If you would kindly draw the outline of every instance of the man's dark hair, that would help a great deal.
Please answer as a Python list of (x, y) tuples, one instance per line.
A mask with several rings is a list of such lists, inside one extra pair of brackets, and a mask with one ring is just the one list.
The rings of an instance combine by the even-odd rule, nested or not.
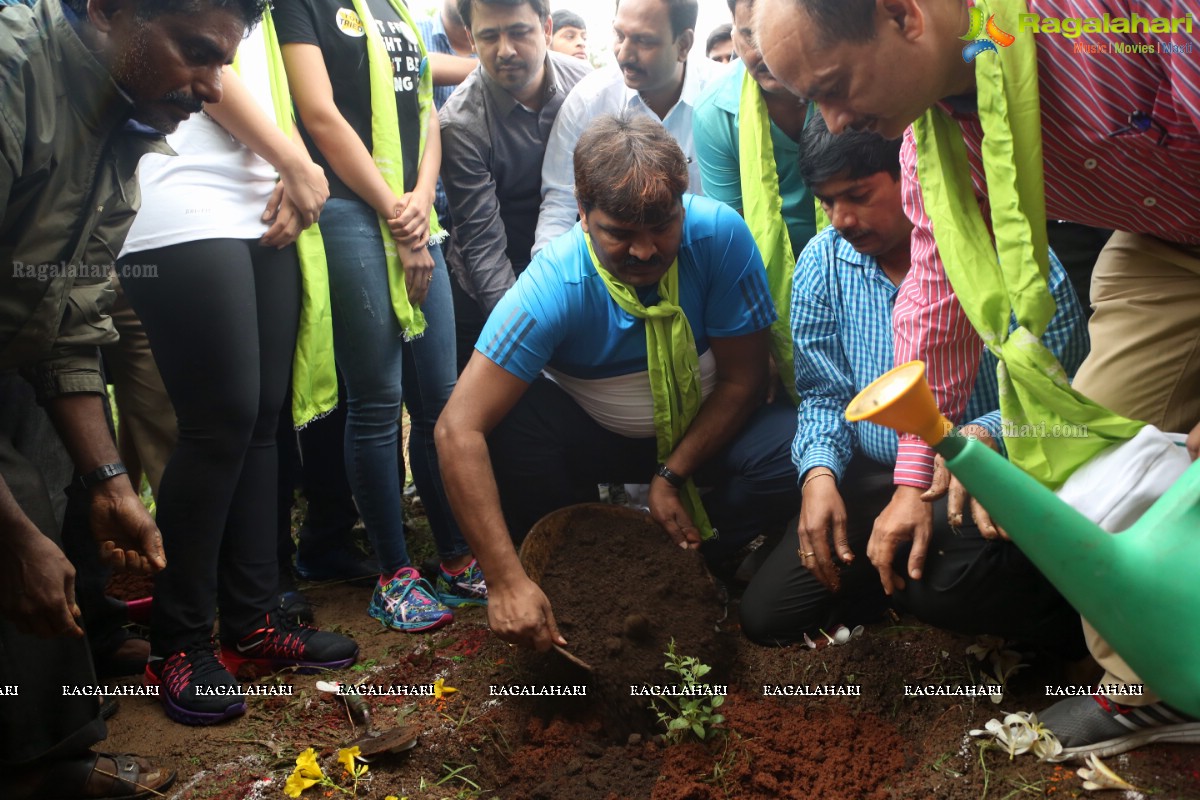
[[(168, 14), (194, 15), (214, 8), (228, 10), (242, 16), (248, 28), (258, 25), (269, 0), (135, 0), (134, 7), (138, 18), (145, 20)], [(63, 0), (64, 4), (83, 18), (87, 17), (88, 0)]]
[(799, 145), (799, 160), (801, 177), (807, 186), (812, 187), (833, 179), (855, 180), (886, 171), (896, 181), (900, 176), (900, 139), (888, 140), (871, 131), (847, 131), (839, 135), (831, 134), (820, 113), (813, 113), (806, 124)]
[[(684, 31), (695, 28), (698, 17), (698, 0), (660, 0), (667, 5), (673, 39), (677, 39)], [(615, 5), (619, 7), (621, 0), (617, 0)]]
[(860, 43), (873, 40), (876, 34), (875, 25), (876, 0), (793, 0), (815, 24), (820, 32), (823, 41), (831, 43), (845, 41)]
[(500, 6), (514, 8), (528, 4), (538, 16), (543, 26), (550, 16), (549, 0), (458, 0), (457, 8), (467, 30), (470, 31), (472, 27), (472, 7), (474, 3), (491, 6)]
[(562, 28), (576, 28), (586, 32), (587, 29), (586, 22), (580, 15), (572, 11), (564, 9), (560, 9), (555, 11), (550, 15), (552, 20), (552, 32), (557, 32)]
[(732, 23), (725, 23), (718, 26), (711, 31), (706, 41), (705, 56), (709, 56), (714, 47), (724, 42), (732, 40)]
[(687, 161), (677, 142), (660, 123), (644, 115), (601, 115), (592, 122), (579, 139), (574, 152), (575, 194), (585, 214), (597, 208), (613, 218), (627, 224), (657, 224), (671, 216), (688, 185)]

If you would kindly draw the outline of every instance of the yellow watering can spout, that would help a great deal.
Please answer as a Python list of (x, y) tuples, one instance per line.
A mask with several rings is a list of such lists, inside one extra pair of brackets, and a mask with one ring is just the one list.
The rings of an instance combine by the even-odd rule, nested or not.
[(924, 364), (916, 360), (892, 369), (865, 388), (850, 404), (845, 414), (849, 421), (869, 421), (923, 438), (945, 458), (947, 467), (1046, 576), (1140, 676), (1147, 686), (1172, 706), (1200, 718), (1200, 632), (1195, 624), (1200, 618), (1200, 462), (1193, 465), (1134, 526), (1119, 535), (1108, 534), (1015, 465), (978, 440), (959, 435), (939, 411), (924, 377)]
[(866, 420), (907, 433), (919, 436), (932, 446), (936, 446), (953, 431), (954, 425), (941, 414), (935, 403), (928, 383), (924, 380), (925, 366), (922, 361), (912, 361), (892, 369), (878, 378), (852, 400), (845, 413), (849, 421)]

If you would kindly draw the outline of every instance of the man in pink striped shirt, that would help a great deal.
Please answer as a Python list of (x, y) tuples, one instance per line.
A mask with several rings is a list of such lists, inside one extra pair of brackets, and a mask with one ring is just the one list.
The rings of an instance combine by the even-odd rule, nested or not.
[[(1047, 216), (1117, 230), (1094, 267), (1092, 287), (1091, 353), (1075, 377), (1074, 388), (1113, 411), (1173, 431), (1192, 430), (1187, 444), (1194, 459), (1200, 450), (1200, 117), (1200, 46), (1184, 0), (1021, 0), (992, 0), (989, 9), (1022, 46), (1037, 46)], [(937, 103), (957, 120), (967, 147), (973, 186), (987, 220), (988, 191), (980, 157), (982, 130), (975, 107), (975, 65), (964, 60), (962, 36), (970, 24), (964, 0), (764, 0), (758, 11), (771, 25), (759, 25), (761, 50), (771, 71), (797, 95), (816, 101), (831, 130), (873, 129), (888, 137), (905, 136), (901, 157), (905, 210), (914, 223), (911, 270), (894, 307), (896, 363), (924, 359), (936, 400), (949, 418), (960, 419), (976, 375), (981, 346), (944, 273), (916, 172), (916, 150), (910, 124)], [(1164, 706), (1148, 693), (1141, 698), (1077, 698), (1055, 705), (1041, 717), (1063, 739), (1065, 757), (1117, 753), (1156, 740), (1200, 742), (1200, 723)], [(919, 580), (931, 523), (927, 492), (933, 471), (933, 452), (919, 440), (902, 436), (895, 475), (896, 493), (871, 535), (885, 590), (904, 583), (891, 569), (891, 555), (901, 541), (913, 540), (908, 577)], [(1138, 683), (1126, 664), (1085, 624), (1094, 656), (1108, 671), (1104, 683)]]

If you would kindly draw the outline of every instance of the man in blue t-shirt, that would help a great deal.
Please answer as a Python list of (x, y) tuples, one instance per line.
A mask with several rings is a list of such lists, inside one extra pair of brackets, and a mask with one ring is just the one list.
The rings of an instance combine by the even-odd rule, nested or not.
[[(649, 482), (649, 513), (681, 547), (700, 547), (703, 522), (687, 510), (683, 491), (689, 478), (709, 490), (703, 505), (720, 538), (704, 544), (709, 560), (731, 552), (774, 522), (782, 522), (796, 507), (795, 471), (787, 451), (796, 421), (788, 405), (766, 405), (768, 329), (775, 318), (762, 261), (748, 229), (737, 213), (717, 202), (687, 194), (687, 163), (677, 143), (662, 126), (641, 117), (601, 116), (582, 136), (573, 157), (580, 224), (540, 252), (495, 308), (438, 423), (436, 438), (451, 506), (489, 581), (489, 620), (494, 631), (506, 640), (545, 649), (561, 641), (547, 598), (522, 570), (513, 545), (545, 514), (563, 506), (595, 499), (597, 482)], [(677, 374), (684, 383), (694, 378), (699, 387), (699, 411), (665, 456), (658, 454), (646, 322), (626, 309), (632, 304), (657, 315), (669, 311), (667, 300), (680, 309), (695, 345), (676, 349), (663, 371), (694, 360), (695, 365)]]

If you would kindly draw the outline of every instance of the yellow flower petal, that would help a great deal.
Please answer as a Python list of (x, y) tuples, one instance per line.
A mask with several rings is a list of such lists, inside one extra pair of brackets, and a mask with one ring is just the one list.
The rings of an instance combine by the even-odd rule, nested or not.
[(434, 685), (435, 698), (441, 700), (447, 695), (458, 691), (455, 687), (446, 686), (443, 678), (436, 678)]
[(352, 747), (338, 750), (338, 762), (342, 765), (346, 772), (352, 775), (355, 774), (356, 764), (355, 760), (360, 753), (360, 749), (357, 745)]
[(298, 768), (287, 780), (284, 789), (285, 794), (289, 797), (294, 798), (299, 798), (302, 792), (312, 786), (318, 783), (320, 780), (307, 778), (301, 775), (300, 771)]
[(316, 759), (316, 753), (313, 748), (309, 748), (298, 755), (296, 762), (297, 766), (296, 773), (302, 777), (318, 781), (325, 776)]

